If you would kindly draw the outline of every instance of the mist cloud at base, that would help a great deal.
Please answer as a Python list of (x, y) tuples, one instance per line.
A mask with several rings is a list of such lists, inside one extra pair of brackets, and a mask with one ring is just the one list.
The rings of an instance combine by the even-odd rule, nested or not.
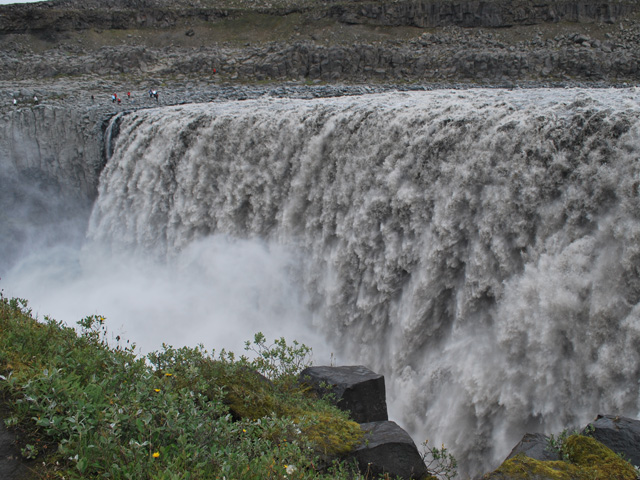
[(297, 261), (296, 254), (279, 245), (271, 245), (258, 240), (239, 240), (221, 236), (212, 236), (191, 244), (174, 258), (166, 262), (125, 252), (113, 254), (98, 244), (88, 244), (81, 248), (56, 246), (31, 255), (19, 262), (5, 275), (0, 284), (7, 297), (15, 296), (27, 299), (34, 313), (41, 319), (46, 315), (74, 327), (78, 320), (93, 314), (105, 315), (109, 338), (119, 337), (136, 344), (138, 353), (145, 354), (161, 348), (163, 343), (177, 347), (203, 345), (208, 351), (224, 349), (244, 354), (244, 342), (260, 331), (266, 335), (268, 342), (283, 336), (289, 343), (296, 340), (313, 348), (313, 363), (329, 363), (332, 350), (311, 328), (311, 315), (305, 305), (304, 293), (296, 279)]

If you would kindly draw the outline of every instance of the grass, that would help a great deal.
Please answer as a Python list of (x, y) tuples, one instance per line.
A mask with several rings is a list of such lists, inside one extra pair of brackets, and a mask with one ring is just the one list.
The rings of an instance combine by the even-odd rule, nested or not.
[(253, 360), (224, 351), (215, 356), (201, 347), (165, 348), (144, 358), (136, 354), (135, 346), (107, 345), (104, 318), (95, 315), (83, 319), (76, 330), (50, 318), (39, 321), (33, 317), (26, 301), (22, 299), (7, 299), (0, 293), (0, 394), (5, 408), (4, 421), (18, 436), (23, 457), (34, 468), (34, 478), (59, 479), (101, 478), (118, 479), (330, 479), (363, 478), (343, 456), (361, 441), (361, 427), (326, 401), (317, 399), (297, 385), (296, 375), (308, 362), (309, 348), (295, 342), (290, 346), (283, 338), (269, 345), (260, 333), (246, 347), (256, 355)]

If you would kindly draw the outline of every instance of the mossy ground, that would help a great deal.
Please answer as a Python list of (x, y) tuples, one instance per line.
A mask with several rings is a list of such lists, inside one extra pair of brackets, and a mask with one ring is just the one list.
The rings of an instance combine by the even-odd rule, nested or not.
[(568, 461), (539, 461), (520, 454), (506, 461), (495, 471), (484, 476), (483, 480), (626, 480), (636, 480), (637, 476), (634, 467), (608, 448), (593, 438), (581, 435), (572, 435), (566, 441), (563, 448), (567, 455)]

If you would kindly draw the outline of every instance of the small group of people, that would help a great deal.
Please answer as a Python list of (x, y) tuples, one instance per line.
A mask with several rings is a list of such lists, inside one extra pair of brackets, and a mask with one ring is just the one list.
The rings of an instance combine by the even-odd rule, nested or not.
[[(112, 103), (121, 104), (122, 102), (122, 98), (115, 91), (111, 96)], [(148, 94), (149, 92), (149, 97), (159, 102), (159, 95), (158, 91), (153, 89), (149, 89)], [(130, 91), (126, 93), (126, 98), (129, 103), (133, 103), (135, 102)], [(92, 95), (92, 101), (94, 100)]]
[[(121, 98), (116, 94), (118, 93), (113, 93), (111, 97), (112, 98), (112, 102), (115, 103), (120, 104), (121, 102)], [(131, 93), (129, 92), (127, 92), (127, 99), (130, 103), (131, 99)]]
[[(37, 96), (37, 95), (34, 94), (33, 99), (33, 103), (37, 105), (38, 103), (39, 105), (39, 100)], [(13, 97), (13, 101), (12, 102), (14, 106), (16, 106), (18, 105), (18, 101), (17, 98)]]

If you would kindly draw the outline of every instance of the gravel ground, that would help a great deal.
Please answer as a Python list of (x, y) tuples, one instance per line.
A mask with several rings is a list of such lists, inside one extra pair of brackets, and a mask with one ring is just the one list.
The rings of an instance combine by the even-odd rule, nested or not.
[[(303, 85), (289, 82), (259, 85), (203, 84), (171, 83), (159, 86), (150, 81), (148, 85), (135, 84), (131, 85), (101, 80), (86, 80), (76, 81), (65, 79), (39, 82), (30, 81), (16, 82), (0, 81), (0, 112), (6, 113), (12, 109), (30, 107), (37, 105), (48, 105), (80, 107), (107, 116), (121, 112), (144, 108), (154, 108), (159, 106), (252, 99), (267, 96), (279, 98), (301, 98), (306, 99), (379, 93), (391, 91), (410, 91), (444, 89), (458, 89), (477, 88), (478, 85), (466, 83), (447, 83), (359, 85), (338, 84), (334, 85)], [(517, 88), (584, 88), (629, 87), (628, 83), (613, 84), (602, 82), (592, 82), (562, 81), (560, 82), (527, 82), (518, 84)], [(493, 85), (490, 88), (516, 88), (511, 82)], [(149, 89), (158, 91), (158, 100), (149, 96)], [(111, 98), (114, 93), (122, 100), (118, 103), (114, 103)]]

